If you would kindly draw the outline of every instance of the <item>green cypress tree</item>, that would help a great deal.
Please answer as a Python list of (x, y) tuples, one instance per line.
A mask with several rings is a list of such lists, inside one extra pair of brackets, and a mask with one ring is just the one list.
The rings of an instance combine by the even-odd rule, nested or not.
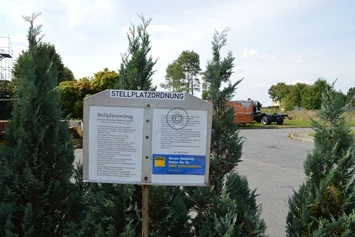
[(122, 61), (120, 66), (119, 75), (119, 81), (114, 87), (118, 89), (133, 90), (156, 90), (156, 85), (154, 88), (152, 85), (152, 77), (155, 72), (153, 68), (157, 61), (158, 60), (153, 60), (152, 56), (149, 55), (151, 49), (150, 42), (150, 36), (147, 29), (151, 22), (151, 18), (147, 20), (143, 16), (139, 16), (142, 22), (141, 24), (136, 27), (133, 23), (129, 28), (129, 32), (127, 35), (129, 42), (128, 51), (124, 54), (122, 54)]
[(18, 100), (15, 104), (11, 122), (7, 127), (5, 140), (0, 150), (0, 236), (63, 236), (68, 222), (74, 220), (77, 209), (77, 203), (73, 203), (73, 199), (77, 199), (77, 193), (74, 185), (70, 182), (73, 172), (73, 166), (74, 156), (72, 140), (65, 122), (60, 121), (60, 112), (57, 101), (58, 97), (57, 92), (54, 88), (58, 77), (58, 70), (53, 64), (53, 57), (47, 49), (42, 46), (41, 26), (34, 26), (34, 21), (38, 14), (34, 14), (30, 17), (23, 18), (31, 24), (28, 31), (28, 53), (24, 55), (19, 66), (19, 87), (17, 93)]
[[(226, 45), (227, 40), (228, 28), (220, 33), (216, 32), (213, 37), (212, 47), (213, 58), (207, 64), (204, 74), (204, 80), (210, 86), (207, 90), (207, 99), (212, 102), (214, 111), (213, 115), (210, 168), (210, 188), (201, 187), (197, 188), (186, 188), (189, 204), (195, 212), (196, 216), (193, 220), (194, 234), (197, 236), (263, 236), (266, 228), (264, 221), (260, 218), (261, 208), (256, 203), (256, 197), (255, 190), (249, 190), (248, 183), (246, 177), (241, 176), (234, 170), (241, 158), (242, 152), (242, 139), (239, 135), (238, 128), (234, 121), (234, 110), (226, 104), (233, 97), (237, 86), (242, 80), (240, 80), (234, 83), (230, 83), (230, 79), (234, 65), (234, 57), (230, 51), (225, 58), (222, 58), (220, 53), (222, 48)], [(221, 89), (224, 83), (228, 83), (227, 86)]]
[(314, 148), (312, 154), (309, 154), (304, 164), (304, 168), (307, 179), (300, 187), (298, 191), (294, 191), (293, 196), (289, 198), (289, 211), (286, 222), (287, 224), (287, 236), (355, 236), (355, 162), (354, 139), (351, 133), (351, 129), (347, 126), (343, 115), (346, 110), (344, 106), (344, 98), (340, 96), (334, 89), (334, 84), (324, 90), (322, 101), (322, 106), (319, 115), (321, 122), (312, 121), (314, 126), (315, 133), (314, 140)]
[[(82, 188), (83, 202), (84, 208), (80, 216), (82, 221), (78, 222), (73, 222), (71, 223), (68, 236), (73, 237), (104, 236), (108, 237), (125, 236), (136, 236), (136, 231), (139, 227), (139, 212), (136, 204), (133, 200), (135, 190), (133, 185), (100, 184), (89, 183), (91, 184), (85, 184)], [(82, 173), (76, 177), (76, 182), (82, 183)]]

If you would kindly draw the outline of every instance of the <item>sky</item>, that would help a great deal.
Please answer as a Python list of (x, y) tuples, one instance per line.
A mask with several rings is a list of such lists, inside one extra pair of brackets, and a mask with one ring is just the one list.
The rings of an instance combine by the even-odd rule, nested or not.
[[(206, 67), (206, 62), (212, 58), (211, 42), (214, 32), (230, 28), (227, 44), (222, 50), (222, 56), (226, 56), (227, 52), (231, 51), (235, 58), (234, 72), (231, 78), (232, 83), (243, 78), (233, 99), (237, 100), (249, 98), (260, 101), (264, 106), (273, 105), (268, 94), (268, 89), (279, 82), (290, 84), (301, 82), (311, 84), (321, 77), (331, 83), (337, 79), (335, 88), (345, 93), (355, 84), (355, 0), (219, 0), (57, 0), (0, 0), (0, 36), (10, 36), (15, 58), (28, 46), (26, 36), (29, 24), (23, 20), (22, 15), (28, 16), (35, 12), (42, 13), (35, 23), (43, 25), (44, 41), (54, 44), (65, 65), (72, 70), (76, 78), (90, 76), (106, 67), (117, 72), (121, 62), (121, 54), (127, 50), (128, 42), (126, 34), (130, 24), (140, 24), (138, 14), (143, 14), (145, 18), (153, 18), (148, 30), (151, 35), (152, 57), (159, 60), (155, 67), (156, 72), (153, 78), (153, 84), (158, 85), (165, 81), (165, 72), (167, 65), (177, 58), (183, 50), (192, 50), (200, 54), (200, 64), (203, 71)], [(0, 42), (0, 47), (8, 43), (3, 38)], [(196, 96), (201, 97), (199, 92)]]

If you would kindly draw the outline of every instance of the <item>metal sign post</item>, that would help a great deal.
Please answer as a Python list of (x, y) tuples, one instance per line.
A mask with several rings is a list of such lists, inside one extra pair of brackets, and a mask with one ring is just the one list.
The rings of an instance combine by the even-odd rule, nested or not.
[(213, 105), (184, 92), (131, 91), (121, 90), (106, 90), (84, 99), (83, 161), (83, 176), (85, 182), (136, 184), (143, 185), (142, 190), (142, 236), (148, 236), (149, 211), (149, 185), (208, 186), (210, 149)]

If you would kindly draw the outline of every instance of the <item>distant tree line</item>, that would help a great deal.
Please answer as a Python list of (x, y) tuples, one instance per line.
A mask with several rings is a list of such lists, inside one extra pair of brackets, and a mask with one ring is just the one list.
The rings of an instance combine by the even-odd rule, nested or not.
[(59, 92), (59, 99), (62, 111), (62, 116), (65, 117), (69, 116), (69, 118), (74, 119), (83, 119), (83, 110), (84, 98), (91, 95), (95, 94), (106, 89), (113, 89), (115, 84), (118, 80), (118, 73), (114, 71), (110, 71), (108, 68), (104, 68), (103, 71), (96, 72), (93, 77), (84, 77), (77, 80), (63, 81), (58, 86)]
[[(271, 99), (276, 102), (277, 100), (280, 104), (280, 107), (286, 110), (291, 110), (295, 107), (299, 108), (303, 108), (307, 110), (318, 110), (321, 108), (322, 94), (325, 90), (330, 88), (331, 85), (323, 78), (319, 78), (311, 85), (304, 83), (297, 83), (293, 85), (289, 85), (283, 82), (280, 82), (275, 85), (273, 85), (269, 88), (268, 93)], [(350, 87), (346, 95), (340, 91), (337, 92), (342, 100), (344, 104), (342, 105), (349, 104), (355, 107), (355, 87)]]

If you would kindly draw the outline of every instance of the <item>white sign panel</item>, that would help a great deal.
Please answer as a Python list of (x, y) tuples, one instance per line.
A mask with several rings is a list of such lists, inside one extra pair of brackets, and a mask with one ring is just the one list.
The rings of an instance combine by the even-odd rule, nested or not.
[(90, 162), (89, 167), (90, 180), (133, 182), (140, 182), (141, 178), (142, 162), (141, 163), (142, 149), (143, 125), (143, 114), (144, 110), (140, 108), (101, 107), (95, 106), (91, 106), (89, 115), (90, 123), (89, 132), (90, 136), (89, 149), (89, 158)]
[(213, 105), (209, 103), (184, 92), (135, 91), (129, 90), (107, 90), (84, 99), (84, 110), (83, 153), (84, 157), (83, 166), (83, 178), (85, 182), (120, 183), (153, 185), (204, 186), (208, 184), (210, 149)]
[(153, 122), (152, 135), (153, 139), (152, 146), (152, 183), (190, 183), (192, 184), (204, 183), (206, 160), (207, 122), (207, 111), (190, 110), (186, 110), (182, 108), (177, 107), (170, 109), (153, 109)]

